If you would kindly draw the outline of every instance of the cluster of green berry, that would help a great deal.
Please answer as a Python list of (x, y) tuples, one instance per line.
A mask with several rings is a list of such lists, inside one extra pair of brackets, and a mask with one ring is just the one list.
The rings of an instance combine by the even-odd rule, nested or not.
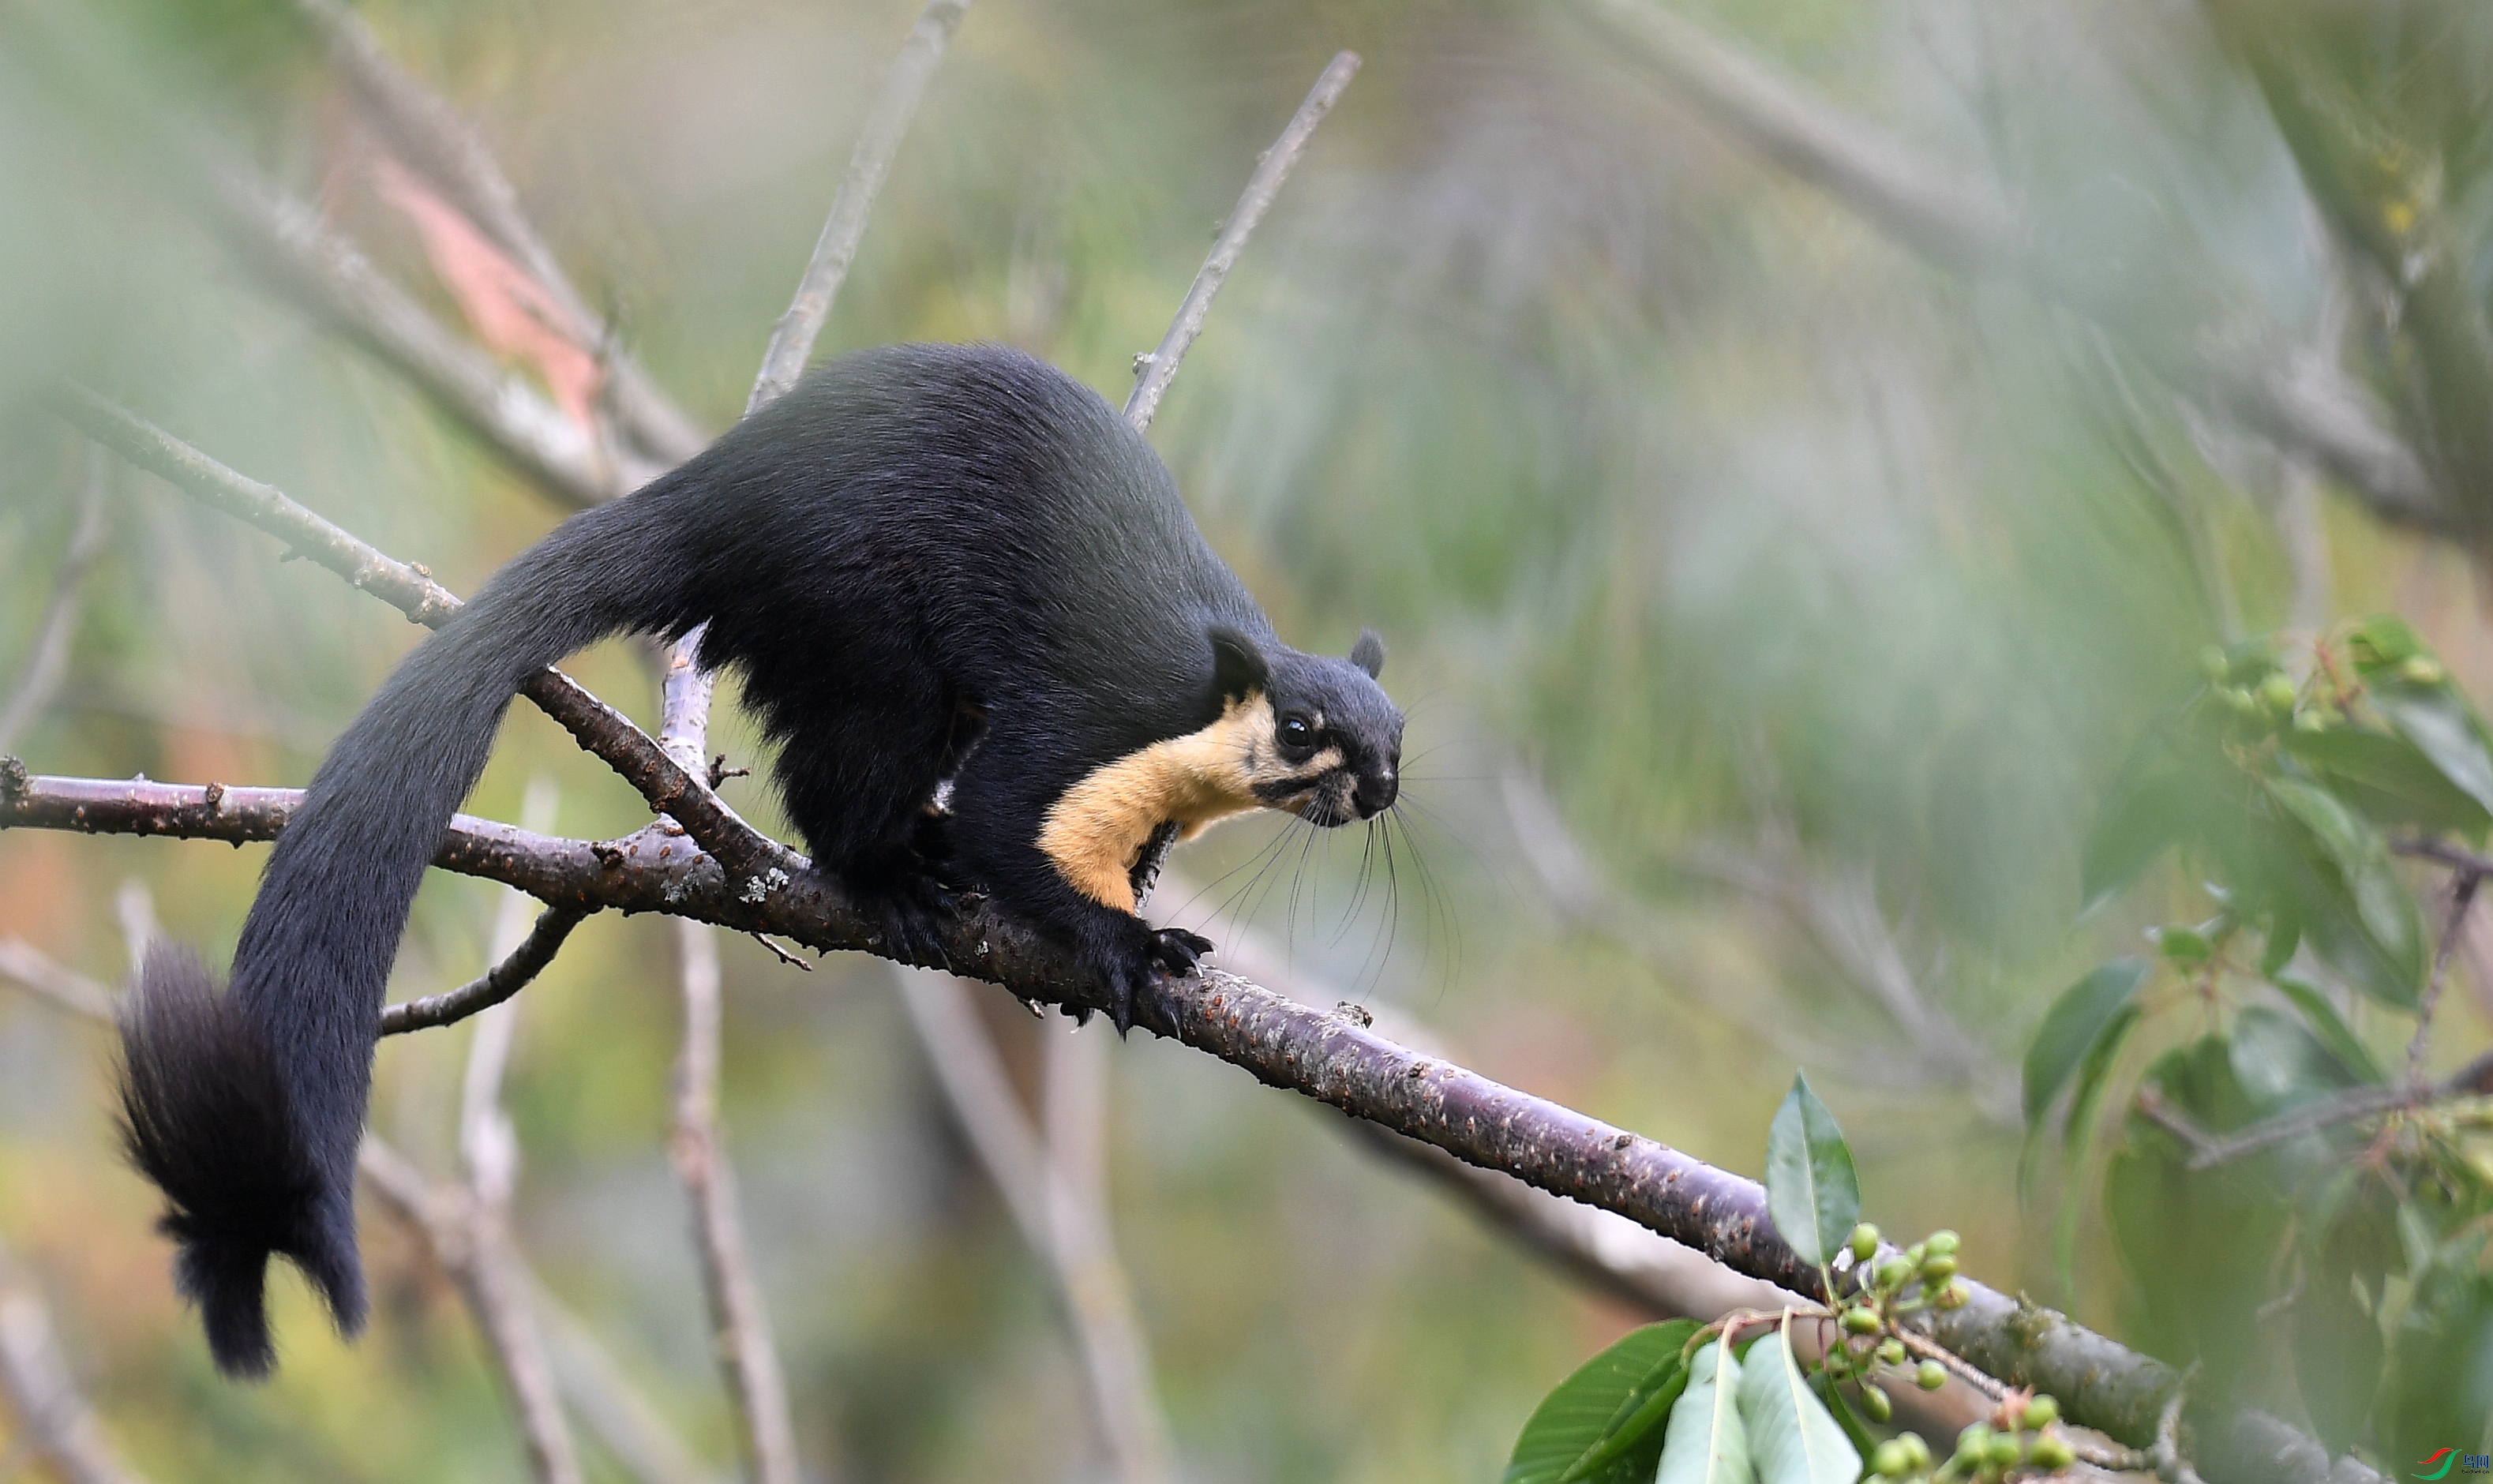
[[(2214, 698), (2237, 716), (2265, 727), (2287, 725), (2303, 731), (2323, 731), (2343, 722), (2347, 697), (2329, 674), (2334, 697), (2317, 694), (2305, 697), (2292, 677), (2264, 657), (2239, 657), (2212, 644), (2201, 652), (2200, 661)], [(2440, 686), (2448, 677), (2442, 664), (2430, 655), (2418, 653), (2409, 655), (2393, 667), (2395, 678), (2415, 687)]]
[(2057, 1473), (2075, 1463), (2075, 1451), (2057, 1427), (2058, 1409), (2052, 1396), (2013, 1393), (2001, 1402), (1990, 1420), (1973, 1423), (1960, 1435), (1954, 1456), (1935, 1470), (1929, 1448), (1918, 1436), (1907, 1433), (1878, 1444), (1869, 1464), (1872, 1472), (1888, 1480), (1978, 1481), (1982, 1484), (1997, 1484), (2014, 1470), (2033, 1474)]
[[(1861, 1409), (1873, 1421), (1884, 1423), (1893, 1415), (1892, 1400), (1873, 1379), (1879, 1370), (1905, 1367), (1908, 1357), (1904, 1340), (1892, 1331), (1895, 1317), (1925, 1307), (1955, 1309), (1968, 1300), (1969, 1291), (1958, 1274), (1959, 1234), (1944, 1230), (1879, 1261), (1880, 1234), (1876, 1225), (1861, 1223), (1851, 1232), (1847, 1244), (1858, 1282), (1853, 1293), (1840, 1305), (1837, 1317), (1842, 1336), (1827, 1348), (1820, 1366), (1830, 1382), (1855, 1381)], [(1935, 1390), (1946, 1383), (1947, 1372), (1937, 1360), (1924, 1358), (1910, 1374), (1921, 1389)]]

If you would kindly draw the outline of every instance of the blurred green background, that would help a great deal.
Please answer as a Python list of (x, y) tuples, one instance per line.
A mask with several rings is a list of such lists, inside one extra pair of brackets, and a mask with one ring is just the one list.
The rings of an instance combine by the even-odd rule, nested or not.
[[(2098, 329), (2018, 289), (1935, 268), (1674, 103), (1567, 7), (1456, 0), (976, 0), (901, 153), (822, 351), (917, 338), (1017, 343), (1121, 401), (1254, 162), (1335, 49), (1367, 61), (1230, 282), (1152, 431), (1205, 529), (1296, 644), (1337, 652), (1373, 623), (1411, 721), (1399, 891), (1356, 893), (1361, 843), (1242, 822), (1177, 857), (1220, 927), (1281, 940), (1294, 974), (1425, 1021), (1478, 1070), (1752, 1174), (1792, 1069), (1805, 1066), (1861, 1153), (1870, 1214), (1893, 1231), (1964, 1230), (1969, 1274), (2135, 1334), (2139, 1316), (2094, 1210), (2080, 1210), (2074, 1291), (2051, 1260), (2052, 1200), (2020, 1206), (2016, 1059), (2054, 993), (2194, 898), (2187, 882), (2079, 922), (2078, 852), (2100, 788), (2210, 640), (2388, 608), (2409, 615), (2477, 696), (2493, 695), (2493, 652), (2466, 561), (2329, 496), (2298, 504), (2273, 449), (2178, 400)], [(84, 450), (25, 395), (66, 371), (465, 592), (563, 514), (373, 358), (265, 290), (190, 207), (177, 140), (216, 135), (322, 208), (449, 323), (460, 312), (375, 181), (375, 148), (292, 9), (264, 0), (10, 0), (0, 72), (0, 677), (21, 664), (76, 514)], [(1188, 1479), (1488, 1480), (1540, 1393), (1630, 1321), (1337, 1133), (1335, 1115), (1141, 1036), (1112, 1051), (1111, 1206)], [(808, 1465), (821, 1478), (1073, 1480), (1105, 1476), (1053, 1295), (946, 1114), (879, 962), (833, 959), (807, 975), (727, 938), (727, 1126)], [(360, 7), (394, 57), (479, 121), (583, 294), (708, 430), (733, 420), (914, 5), (774, 0), (375, 0)], [(2186, 255), (2292, 335), (2321, 336), (2331, 263), (2259, 92), (2197, 10), (2144, 0), (1707, 0), (1679, 11), (1951, 166), (1997, 180), (2053, 246), (2106, 278), (2150, 282)], [(339, 1346), (291, 1274), (276, 1282), (285, 1369), (256, 1390), (219, 1382), (171, 1291), (150, 1194), (113, 1152), (101, 1033), (0, 990), (0, 1237), (37, 1276), (90, 1396), (133, 1464), (159, 1480), (514, 1479), (521, 1452), (456, 1294), (387, 1220), (366, 1213), (377, 1319), (360, 1346)], [(38, 772), (295, 786), (417, 633), (390, 611), (148, 477), (112, 467), (105, 552), (81, 592), (66, 685), (12, 748)], [(507, 1096), (524, 1155), (514, 1222), (537, 1268), (706, 1457), (733, 1458), (665, 1131), (679, 1011), (667, 924), (594, 918), (525, 997)], [(0, 929), (107, 983), (126, 972), (125, 902), (221, 964), (230, 953), (263, 851), (18, 831), (0, 837)], [(606, 838), (643, 822), (640, 800), (523, 706), (468, 811), (512, 819), (531, 779), (554, 782), (559, 833)], [(432, 1170), (451, 1172), (465, 1028), (385, 1045), (373, 1125)], [(394, 994), (436, 993), (481, 970), (499, 889), (436, 875), (402, 951)], [(612, 644), (570, 668), (647, 726), (657, 702), (642, 657)], [(981, 990), (1008, 1061), (1034, 1076), (1044, 1024)], [(2442, 1044), (2481, 1045), (2487, 1004), (2462, 976)], [(2478, 57), (2487, 27), (2462, 15), (2435, 45)], [(717, 744), (751, 762), (752, 735), (723, 703)], [(777, 828), (753, 780), (729, 799)]]

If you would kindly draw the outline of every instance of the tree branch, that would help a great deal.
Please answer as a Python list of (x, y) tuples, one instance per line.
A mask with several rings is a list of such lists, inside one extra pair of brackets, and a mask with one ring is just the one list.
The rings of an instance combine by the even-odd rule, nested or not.
[(778, 321), (748, 401), (747, 416), (793, 387), (804, 369), (815, 341), (852, 263), (879, 191), (950, 39), (969, 7), (969, 0), (930, 0), (904, 43), (882, 92), (870, 109), (830, 211), (790, 308)]
[(69, 1484), (141, 1484), (119, 1461), (80, 1391), (69, 1362), (60, 1350), (46, 1307), (5, 1250), (0, 1250), (0, 1393), (5, 1393), (34, 1455), (56, 1467)]
[(675, 923), (686, 1026), (676, 1078), (671, 1161), (693, 1204), (694, 1230), (712, 1326), (711, 1345), (723, 1371), (746, 1459), (757, 1484), (796, 1484), (799, 1474), (786, 1390), (763, 1300), (746, 1253), (731, 1169), (727, 1162), (716, 1120), (721, 1028), (719, 962), (712, 930), (695, 921)]
[(1362, 59), (1346, 49), (1335, 56), (1274, 145), (1262, 154), (1246, 188), (1156, 350), (1136, 359), (1136, 382), (1123, 410), (1138, 431), (1148, 427), (1186, 352), (1200, 332), (1212, 301), (1326, 114), (1357, 73)]
[(549, 908), (541, 915), (526, 938), (487, 973), (455, 990), (438, 994), (393, 1004), (383, 1009), (378, 1035), (386, 1036), (447, 1025), (504, 1002), (532, 981), (548, 966), (570, 933), (587, 914), (566, 908)]
[[(1156, 984), (1136, 1005), (1138, 1024), (1227, 1061), (1271, 1085), (1294, 1090), (1536, 1186), (1628, 1217), (1748, 1276), (1811, 1294), (1817, 1275), (1773, 1233), (1759, 1186), (1662, 1145), (1381, 1038), (1344, 1018), (1308, 1008), (1219, 969)], [(714, 859), (654, 830), (606, 844), (554, 839), (461, 816), (450, 824), (436, 865), (513, 884), (554, 905), (673, 913), (743, 932), (767, 932), (824, 951), (858, 950), (888, 958), (876, 923), (826, 878), (807, 874), (760, 891), (729, 880)], [(2161, 1399), (2177, 1382), (2172, 1370), (2052, 1314), (1973, 1284), (1968, 1305), (1929, 1320), (1933, 1336), (2000, 1379), (2053, 1392), (2078, 1420), (2132, 1444), (2150, 1437)], [(301, 799), (296, 790), (220, 788), (212, 805), (201, 787), (150, 783), (44, 778), (0, 764), (0, 825), (240, 840), (272, 840)], [(942, 935), (943, 968), (1002, 985), (1025, 1000), (1104, 1012), (1108, 998), (1066, 950), (979, 903), (961, 912)]]
[(5, 753), (18, 736), (48, 706), (66, 671), (70, 646), (75, 629), (80, 585), (90, 566), (103, 549), (110, 478), (102, 450), (90, 446), (73, 531), (55, 574), (53, 591), (38, 625), (15, 689), (0, 706), (0, 753)]
[(354, 243), (326, 225), (317, 210), (233, 159), (211, 159), (203, 164), (214, 220), (244, 259), (278, 291), (383, 361), (542, 489), (578, 508), (623, 494), (633, 482), (606, 458), (593, 437), (516, 374), (504, 371), (467, 340), (450, 330), (372, 263)]
[(695, 421), (657, 386), (636, 358), (615, 346), (613, 333), (589, 308), (520, 204), (518, 193), (474, 126), (445, 100), (397, 65), (359, 14), (338, 0), (296, 0), (297, 9), (316, 31), (361, 109), (399, 156), (444, 191), (472, 222), (513, 256), (549, 292), (581, 330), (582, 347), (599, 355), (607, 372), (609, 397), (619, 419), (654, 459), (669, 466), (689, 459), (710, 441)]
[(1870, 224), (1943, 268), (1970, 276), (2001, 276), (2085, 314), (2123, 341), (2186, 396), (2207, 401), (2328, 470), (2385, 519), (2447, 534), (2456, 514), (2413, 450), (2386, 420), (2371, 394), (2328, 359), (2265, 329), (2226, 335), (2163, 302), (2121, 304), (2038, 249), (2030, 224), (2019, 222), (1992, 191), (1965, 186), (1965, 174), (1918, 158), (1884, 133), (1845, 113), (1649, 0), (1583, 0), (1585, 11), (1611, 36), (1627, 44), (1657, 79), (1712, 123), (1775, 164), (1831, 194)]
[[(207, 503), (285, 541), (294, 549), (429, 627), (439, 628), (463, 605), (418, 566), (398, 562), (260, 482), (251, 480), (75, 383), (63, 383), (53, 399), (54, 409), (101, 444)], [(548, 669), (531, 678), (521, 691), (641, 793), (654, 812), (668, 816), (759, 889), (774, 872), (790, 876), (802, 868), (802, 859), (742, 821), (707, 785), (698, 764), (678, 766), (653, 738), (557, 670)]]
[(1095, 1419), (1119, 1478), (1129, 1484), (1166, 1484), (1176, 1478), (1174, 1456), (1130, 1287), (1101, 1212), (1081, 1191), (1017, 1102), (1008, 1076), (961, 982), (946, 975), (894, 971), (895, 987), (948, 1107), (996, 1187), (1027, 1246), (1039, 1258), (1053, 1281), (1083, 1364)]

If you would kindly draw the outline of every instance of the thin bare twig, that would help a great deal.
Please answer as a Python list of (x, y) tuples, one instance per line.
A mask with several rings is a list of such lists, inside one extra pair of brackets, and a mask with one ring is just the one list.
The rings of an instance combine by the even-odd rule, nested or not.
[(871, 107), (818, 242), (790, 308), (777, 323), (747, 405), (747, 416), (796, 385), (862, 238), (874, 202), (952, 34), (968, 10), (969, 0), (930, 0), (899, 51), (884, 88)]
[(745, 1249), (730, 1169), (715, 1119), (720, 1049), (720, 969), (713, 929), (693, 921), (676, 922), (685, 1014), (685, 1032), (676, 1073), (671, 1155), (677, 1176), (692, 1200), (696, 1237), (712, 1323), (712, 1343), (723, 1371), (748, 1464), (760, 1484), (796, 1484), (799, 1474), (785, 1385), (761, 1295)]
[(946, 975), (895, 971), (896, 988), (946, 1101), (1029, 1246), (1041, 1260), (1053, 1280), (1082, 1359), (1096, 1421), (1118, 1475), (1126, 1484), (1166, 1484), (1174, 1478), (1173, 1454), (1131, 1290), (1099, 1206), (1078, 1185), (1080, 1174), (1062, 1166), (1017, 1101), (1000, 1058), (961, 982)]
[(67, 1357), (61, 1352), (47, 1307), (6, 1251), (0, 1248), (0, 1394), (6, 1395), (32, 1454), (55, 1467), (70, 1484), (139, 1484), (139, 1477), (119, 1462), (79, 1387)]
[(49, 705), (66, 672), (71, 641), (75, 632), (80, 588), (89, 568), (103, 549), (111, 473), (103, 449), (89, 445), (73, 531), (55, 573), (52, 593), (39, 622), (16, 686), (0, 707), (0, 753), (6, 753), (18, 735)]
[(2176, 386), (2328, 469), (2383, 517), (2441, 533), (2453, 529), (2454, 509), (2367, 391), (2328, 358), (2256, 326), (2228, 335), (2174, 314), (2164, 302), (2115, 303), (2084, 273), (2070, 273), (2042, 251), (2030, 224), (2018, 221), (1994, 190), (1968, 184), (1968, 175), (1919, 158), (1867, 121), (1847, 116), (1788, 79), (1649, 0), (1584, 0), (1584, 9), (1644, 63), (1651, 74), (1727, 133), (1787, 171), (1826, 191), (1870, 224), (1945, 268), (1971, 275), (1993, 274), (2015, 280), (2104, 325)]
[(530, 1272), (531, 1302), (546, 1335), (550, 1363), (564, 1399), (574, 1416), (624, 1471), (643, 1484), (722, 1484), (716, 1473), (692, 1452), (649, 1397), (640, 1388), (582, 1318), (568, 1308)]
[(526, 938), (483, 975), (453, 991), (389, 1005), (382, 1014), (378, 1035), (386, 1036), (447, 1025), (504, 1002), (535, 979), (551, 962), (570, 933), (586, 915), (570, 909), (549, 908), (541, 915)]
[[(390, 558), (266, 485), (242, 475), (81, 386), (64, 382), (53, 399), (54, 409), (96, 441), (204, 502), (284, 540), (294, 549), (429, 627), (439, 627), (463, 605), (418, 567)], [(773, 872), (784, 877), (802, 868), (802, 859), (746, 824), (708, 787), (704, 767), (676, 764), (655, 740), (557, 670), (547, 669), (521, 687), (524, 694), (643, 794), (655, 812), (670, 816), (759, 891), (766, 888)]]
[(1212, 251), (1193, 281), (1171, 324), (1156, 349), (1136, 359), (1136, 381), (1123, 411), (1137, 431), (1148, 428), (1188, 347), (1201, 331), (1212, 301), (1246, 246), (1248, 237), (1272, 204), (1316, 129), (1356, 74), (1362, 59), (1346, 49), (1335, 56), (1274, 145), (1264, 153)]
[(2416, 1028), (2407, 1052), (2409, 1085), (2419, 1090), (2424, 1086), (2424, 1065), (2433, 1021), (2448, 976), (2450, 962), (2462, 939), (2469, 912), (2483, 876), (2472, 871), (2460, 871), (2451, 882), (2449, 905), (2425, 987), (2418, 1004)]
[(506, 251), (547, 290), (578, 328), (582, 346), (602, 358), (614, 412), (652, 458), (668, 466), (691, 458), (709, 441), (697, 423), (658, 387), (637, 360), (613, 344), (613, 333), (588, 307), (521, 206), (517, 191), (474, 126), (444, 99), (398, 66), (358, 13), (337, 0), (297, 0), (297, 9), (314, 25), (364, 113), (404, 160), (444, 191), (473, 223)]

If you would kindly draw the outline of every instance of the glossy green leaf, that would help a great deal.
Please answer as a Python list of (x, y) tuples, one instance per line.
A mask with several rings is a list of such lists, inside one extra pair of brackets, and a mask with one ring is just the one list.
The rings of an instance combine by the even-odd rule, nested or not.
[(1830, 1261), (1859, 1220), (1860, 1201), (1853, 1157), (1834, 1117), (1814, 1093), (1803, 1075), (1797, 1075), (1770, 1128), (1765, 1176), (1768, 1210), (1779, 1232), (1806, 1263), (1818, 1266)]
[(2427, 758), (2451, 787), (2464, 793), (2484, 811), (2493, 812), (2493, 741), (2488, 741), (2482, 724), (2460, 697), (2447, 686), (2384, 685), (2372, 692), (2371, 702), (2392, 726)]
[(2123, 958), (2096, 968), (2066, 990), (2053, 1004), (2024, 1059), (2023, 1108), (2029, 1131), (2038, 1128), (2058, 1094), (2109, 1024), (2133, 998), (2151, 966), (2144, 958)]
[(2349, 646), (2358, 670), (2367, 677), (2393, 668), (2407, 660), (2425, 653), (2424, 645), (2409, 625), (2395, 615), (2379, 615), (2365, 620), (2349, 635)]
[(2304, 928), (2315, 948), (2369, 994), (2403, 1008), (2415, 1004), (2422, 974), (2422, 929), (2413, 896), (2391, 868), (2380, 834), (2324, 787), (2300, 779), (2267, 779), (2267, 790), (2297, 826), (2328, 871), (2310, 884), (2320, 889), (2317, 900), (2304, 904)]
[(1861, 1459), (1844, 1430), (1811, 1389), (1783, 1330), (1766, 1335), (1750, 1350), (1742, 1365), (1738, 1388), (1738, 1406), (1757, 1484), (1853, 1484), (1861, 1470)]
[(2235, 1019), (2230, 1041), (2230, 1059), (2235, 1082), (2260, 1117), (2268, 1117), (2298, 1105), (2344, 1089), (2354, 1081), (2348, 1071), (2300, 1021), (2263, 1004), (2243, 1009)]
[(2327, 780), (2354, 805), (2381, 823), (2455, 831), (2479, 840), (2493, 824), (2493, 812), (2470, 790), (2462, 787), (2410, 737), (2340, 727), (2319, 731), (2286, 731), (2280, 738), (2285, 752)]
[(2353, 1032), (2324, 992), (2300, 980), (2275, 976), (2271, 982), (2299, 1011), (2309, 1028), (2335, 1060), (2355, 1080), (2367, 1083), (2383, 1082), (2383, 1075), (2371, 1053)]
[(1606, 1462), (1574, 1476), (1599, 1484), (1640, 1484), (1649, 1477), (1660, 1449), (1659, 1422), (1670, 1404), (1667, 1400), (1641, 1420), (1638, 1415), (1659, 1391), (1676, 1391), (1687, 1376), (1680, 1352), (1699, 1326), (1684, 1320), (1639, 1327), (1588, 1361), (1551, 1392), (1536, 1410), (1519, 1437), (1501, 1484), (1552, 1484), (1632, 1424), (1642, 1429)]
[(1745, 1367), (1719, 1340), (1700, 1349), (1689, 1364), (1687, 1387), (1672, 1410), (1654, 1484), (1757, 1484), (1746, 1428), (1736, 1401)]

